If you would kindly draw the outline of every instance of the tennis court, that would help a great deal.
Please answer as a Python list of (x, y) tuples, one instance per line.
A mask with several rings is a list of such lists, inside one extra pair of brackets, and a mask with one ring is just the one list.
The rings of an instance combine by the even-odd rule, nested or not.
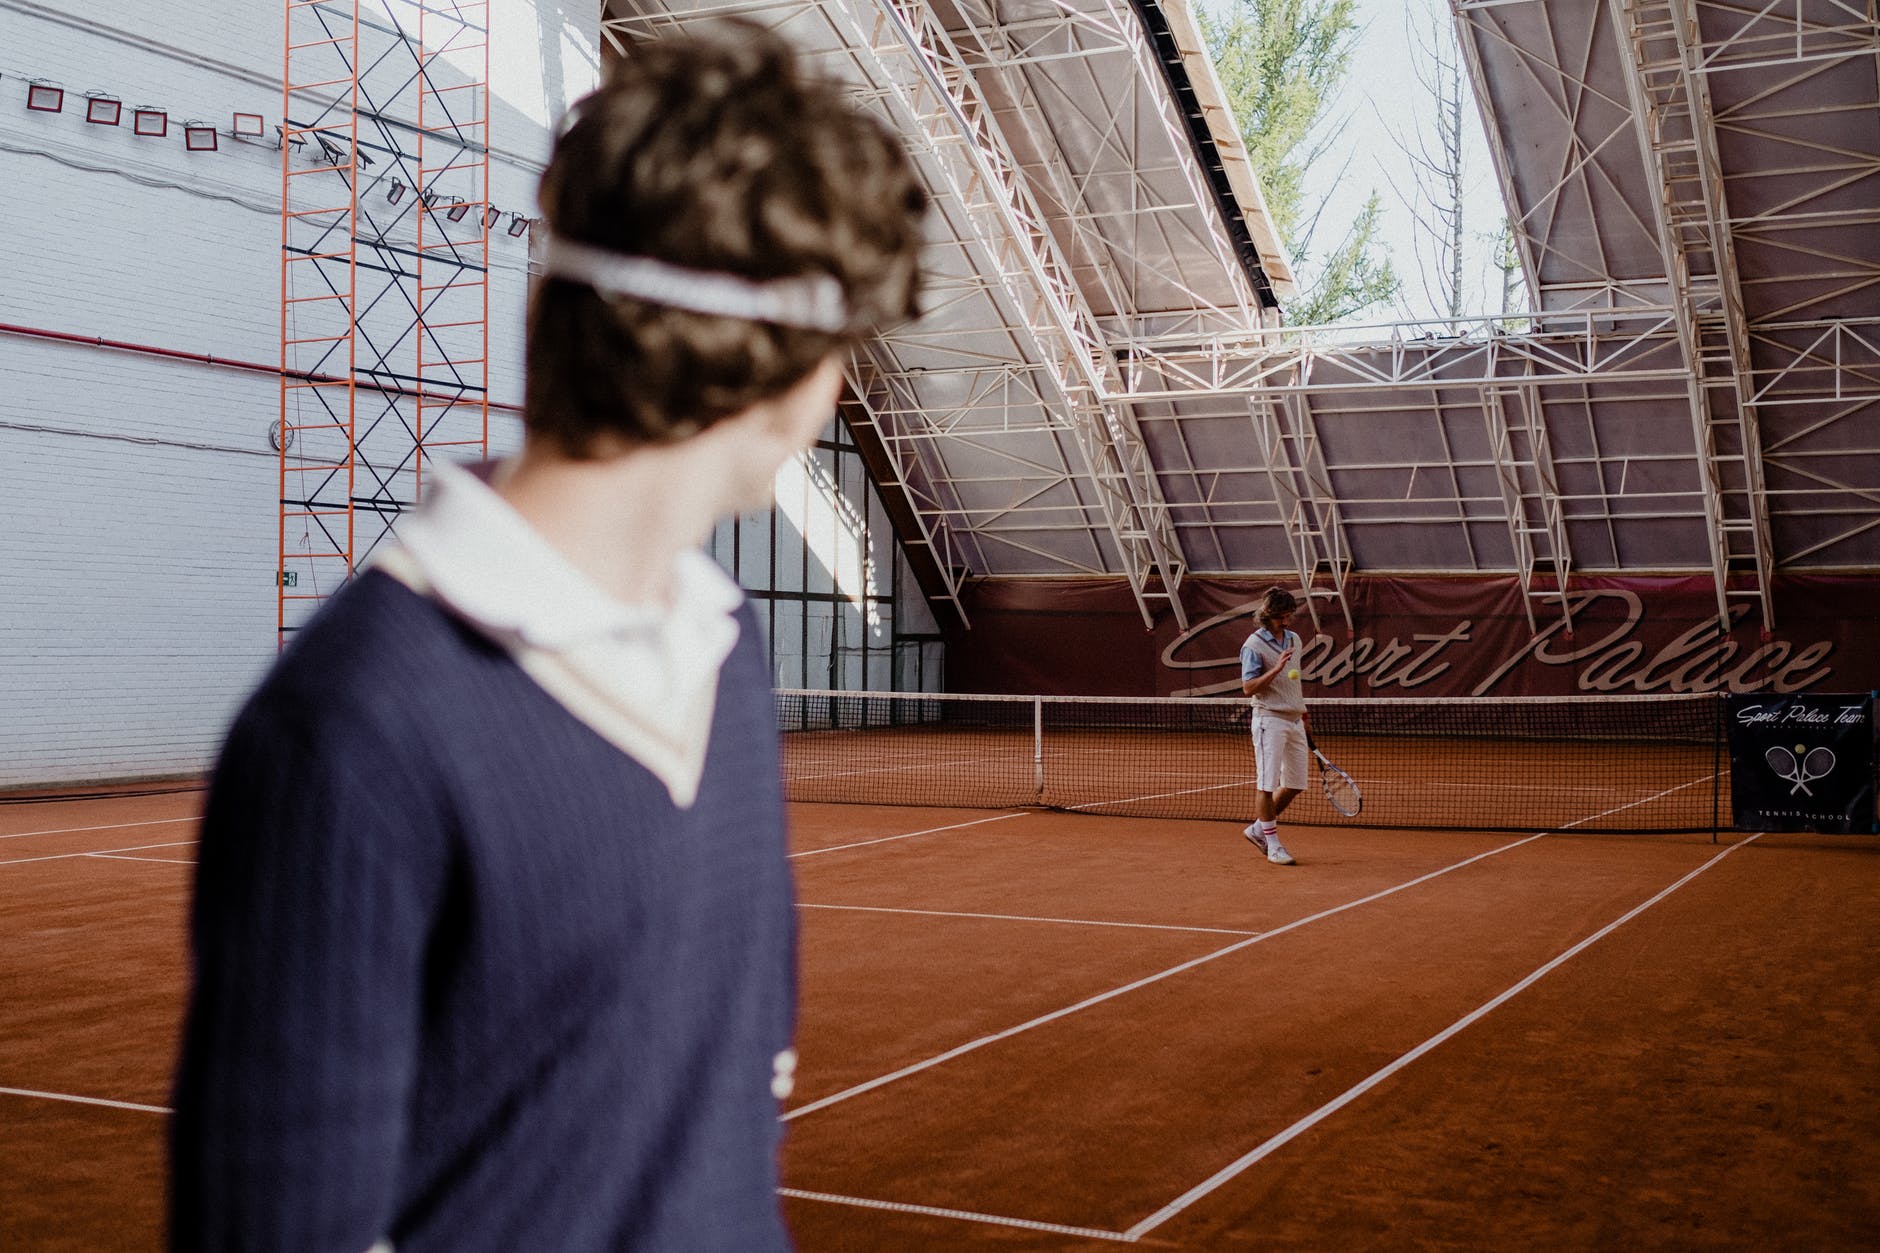
[[(1869, 842), (1810, 835), (1674, 834), (1623, 837), (1554, 830), (1449, 831), (1292, 824), (1297, 870), (1267, 866), (1226, 820), (1128, 818), (1037, 809), (794, 803), (792, 815), (802, 934), (801, 1071), (786, 1112), (785, 1206), (802, 1249), (1153, 1248), (1869, 1248), (1880, 1229), (1880, 1189), (1867, 1167), (1880, 1147), (1880, 1022), (1870, 955), (1880, 943), (1880, 852)], [(1, 955), (0, 1098), (6, 1109), (0, 1183), (6, 1247), (97, 1250), (160, 1247), (163, 1108), (185, 980), (182, 934), (200, 793), (187, 791), (0, 808)]]

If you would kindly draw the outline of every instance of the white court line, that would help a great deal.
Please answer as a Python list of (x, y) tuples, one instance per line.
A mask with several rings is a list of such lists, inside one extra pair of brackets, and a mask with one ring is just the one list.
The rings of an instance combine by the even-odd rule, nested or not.
[(1131, 1228), (1125, 1233), (1131, 1243), (1174, 1217), (1235, 1177), (1510, 1000), (1552, 971), (1719, 863), (1722, 859), (1759, 836), (1753, 835), (1728, 847), (1606, 926), (1563, 952), (1502, 993), (1320, 1107)]
[(0, 835), (0, 839), (24, 838), (33, 836), (103, 830), (181, 822), (196, 822), (200, 820), (198, 816), (188, 817), (86, 826), (14, 833)]
[[(1405, 780), (1365, 778), (1361, 782), (1365, 788), (1411, 785), (1426, 789), (1476, 792), (1487, 790), (1498, 793), (1527, 791), (1555, 795), (1582, 792), (1590, 795), (1609, 796), (1613, 788), (1595, 785), (1579, 786), (1528, 785), (1487, 779), (1471, 782), (1451, 782), (1422, 779)], [(1104, 800), (1081, 805), (1062, 807), (1068, 812), (1078, 812), (1196, 793), (1253, 786), (1253, 778), (1249, 776), (1221, 783), (1176, 790), (1123, 799)], [(1643, 804), (1674, 792), (1709, 781), (1713, 776), (1706, 776), (1662, 790), (1633, 804)], [(1566, 826), (1576, 825), (1593, 819), (1580, 819)]]
[(1069, 812), (1080, 812), (1105, 806), (1131, 804), (1143, 801), (1210, 791), (1253, 786), (1254, 780), (1250, 777), (1238, 778), (1232, 781), (1133, 797), (1092, 802), (1088, 804), (1064, 807)]
[(0, 1094), (107, 1107), (142, 1112), (169, 1114), (173, 1112), (170, 1108), (98, 1098), (5, 1087), (0, 1087)]
[(4, 860), (0, 860), (0, 865), (21, 864), (51, 860), (101, 857), (108, 854), (127, 853), (159, 848), (170, 848), (196, 845), (198, 840), (183, 841), (130, 847), (117, 849), (89, 851)]
[(782, 1115), (784, 1121), (795, 1119), (881, 1087), (982, 1048), (1179, 974), (1320, 920), (1381, 899), (1480, 861), (1545, 837), (1547, 832), (1517, 840), (1359, 899), (1335, 906), (1145, 977), (1020, 1024), (970, 1042), (911, 1065), (794, 1109)]
[(112, 853), (91, 853), (83, 855), (97, 859), (149, 862), (168, 864), (191, 865), (195, 864), (193, 859), (160, 858), (138, 857)]
[(1107, 1230), (1083, 1228), (1031, 1220), (966, 1211), (813, 1192), (789, 1188), (779, 1188), (778, 1193), (783, 1196), (881, 1210), (999, 1225), (1114, 1242), (1135, 1243), (1134, 1239), (1123, 1233)]
[(835, 771), (817, 774), (798, 773), (791, 776), (791, 781), (818, 782), (833, 779), (923, 771), (960, 766), (984, 766), (1004, 763), (1013, 765), (1016, 769), (1020, 764), (1028, 773), (1032, 763), (1029, 756), (1021, 763), (1009, 755), (982, 755), (945, 760), (926, 758), (905, 764), (889, 766), (872, 766), (860, 769)]
[(905, 833), (899, 835), (884, 837), (824, 848), (805, 850), (789, 854), (790, 858), (799, 858), (900, 840), (917, 836), (962, 828), (1024, 816), (1034, 811), (1027, 810), (1019, 812), (1003, 814), (992, 817)]
[(1154, 924), (1033, 916), (1020, 916), (972, 912), (824, 904), (798, 902), (798, 908), (852, 911), (1025, 922), (1049, 923), (1101, 927), (1112, 927), (1251, 936), (1262, 933), (1248, 930), (1162, 924)]

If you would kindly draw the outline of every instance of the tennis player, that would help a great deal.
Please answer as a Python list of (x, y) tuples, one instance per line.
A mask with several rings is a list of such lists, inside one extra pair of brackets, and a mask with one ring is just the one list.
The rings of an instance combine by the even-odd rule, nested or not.
[(1265, 593), (1256, 614), (1261, 626), (1244, 641), (1240, 654), (1243, 694), (1252, 699), (1251, 731), (1256, 757), (1256, 821), (1245, 828), (1244, 835), (1276, 865), (1297, 864), (1278, 836), (1278, 818), (1308, 783), (1309, 751), (1305, 725), (1306, 711), (1296, 659), (1302, 645), (1299, 636), (1287, 628), (1298, 605), (1292, 593), (1275, 586)]
[(786, 1250), (778, 1198), (779, 1104), (791, 1085), (795, 937), (768, 666), (757, 622), (741, 591), (698, 550), (721, 515), (767, 504), (773, 474), (832, 418), (845, 353), (871, 328), (913, 315), (924, 193), (899, 145), (755, 25), (638, 45), (576, 109), (541, 180), (547, 239), (529, 321), (524, 447), (517, 458), (479, 472), (441, 472), (389, 558), (350, 582), (298, 637), (236, 719), (211, 785), (191, 920), (194, 980), (174, 1098), (171, 1225), (174, 1249), (417, 1253)]

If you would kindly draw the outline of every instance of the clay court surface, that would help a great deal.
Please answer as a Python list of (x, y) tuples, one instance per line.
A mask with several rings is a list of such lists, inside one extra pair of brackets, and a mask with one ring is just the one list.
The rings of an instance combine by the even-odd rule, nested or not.
[[(1267, 866), (1227, 821), (1125, 819), (1076, 813), (801, 804), (792, 807), (802, 926), (801, 1073), (787, 1113), (786, 1208), (802, 1249), (1359, 1249), (1865, 1249), (1880, 1244), (1880, 842), (1870, 837), (1434, 832), (1290, 826), (1298, 868)], [(200, 792), (0, 805), (0, 1249), (102, 1252), (161, 1248), (164, 1110), (185, 983), (183, 935)]]

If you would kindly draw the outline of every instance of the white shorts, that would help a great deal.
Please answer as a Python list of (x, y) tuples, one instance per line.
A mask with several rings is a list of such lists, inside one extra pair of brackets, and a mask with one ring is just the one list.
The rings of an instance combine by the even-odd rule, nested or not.
[(1269, 792), (1288, 790), (1302, 791), (1308, 786), (1309, 752), (1304, 724), (1301, 720), (1255, 715), (1251, 727), (1257, 766), (1256, 785), (1259, 790)]

